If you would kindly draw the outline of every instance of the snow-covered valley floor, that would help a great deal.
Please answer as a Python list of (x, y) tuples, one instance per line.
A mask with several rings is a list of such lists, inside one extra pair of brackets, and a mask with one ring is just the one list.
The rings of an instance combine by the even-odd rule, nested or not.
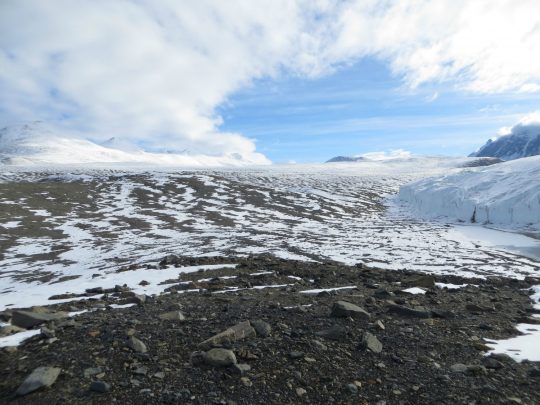
[(332, 259), (351, 264), (360, 262), (388, 269), (406, 269), (473, 276), (505, 275), (511, 277), (522, 277), (540, 270), (540, 260), (520, 249), (509, 250), (503, 245), (524, 245), (533, 252), (540, 244), (538, 240), (505, 232), (496, 235), (509, 243), (494, 243), (444, 223), (416, 220), (393, 198), (402, 183), (450, 170), (446, 161), (408, 162), (269, 167), (249, 169), (198, 170), (86, 168), (40, 169), (0, 167), (0, 307), (21, 305), (28, 294), (44, 300), (64, 282), (71, 288), (79, 283), (86, 288), (104, 281), (99, 275), (114, 272), (124, 265), (154, 263), (164, 256), (171, 253), (189, 256), (271, 253), (280, 257), (307, 260)]

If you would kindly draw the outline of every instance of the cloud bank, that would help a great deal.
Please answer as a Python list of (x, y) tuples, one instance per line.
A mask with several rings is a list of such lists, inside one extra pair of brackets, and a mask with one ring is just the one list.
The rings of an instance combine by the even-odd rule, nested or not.
[(536, 0), (509, 1), (505, 0), (402, 0), (274, 0), (270, 1), (236, 0), (223, 1), (127, 0), (104, 1), (94, 0), (3, 0), (0, 5), (0, 121), (7, 123), (39, 119), (104, 141), (112, 136), (134, 140), (149, 150), (184, 150), (208, 154), (239, 154), (264, 161), (264, 157), (256, 153), (254, 141), (242, 134), (219, 131), (222, 119), (215, 111), (230, 95), (259, 78), (290, 74), (302, 77), (318, 77), (364, 57), (375, 57), (388, 63), (395, 75), (402, 77), (405, 84), (414, 87), (430, 82), (449, 82), (466, 91), (485, 93), (500, 92), (540, 92), (540, 3)]

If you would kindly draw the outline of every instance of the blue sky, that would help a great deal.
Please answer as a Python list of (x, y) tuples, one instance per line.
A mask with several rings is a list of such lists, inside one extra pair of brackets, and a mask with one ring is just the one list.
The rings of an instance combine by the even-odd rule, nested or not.
[(368, 57), (323, 77), (310, 79), (289, 75), (254, 82), (251, 86), (236, 93), (218, 111), (223, 119), (222, 130), (239, 132), (256, 140), (258, 150), (275, 162), (321, 162), (338, 155), (353, 155), (376, 151), (388, 151), (402, 148), (415, 154), (467, 155), (494, 136), (501, 127), (511, 125), (528, 112), (539, 108), (538, 94), (522, 93), (476, 94), (455, 89), (452, 85), (422, 85), (414, 90), (405, 86), (401, 77), (391, 74), (387, 64)]

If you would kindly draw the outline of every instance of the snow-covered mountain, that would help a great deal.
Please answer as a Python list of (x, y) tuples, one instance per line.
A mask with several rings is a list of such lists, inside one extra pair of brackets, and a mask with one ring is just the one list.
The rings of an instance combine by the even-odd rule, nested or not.
[(499, 137), (488, 140), (479, 150), (469, 156), (484, 157), (496, 157), (505, 160), (511, 160), (531, 156), (540, 155), (540, 117), (536, 114), (527, 117), (511, 128), (503, 130)]
[(495, 224), (511, 227), (526, 228), (536, 231), (540, 231), (540, 156), (534, 156), (485, 167), (479, 167), (472, 169), (464, 169), (458, 172), (444, 176), (424, 179), (401, 187), (399, 194), (400, 199), (409, 203), (413, 211), (425, 218), (445, 218), (456, 221), (485, 224)]
[(117, 163), (128, 164), (167, 165), (173, 166), (202, 167), (240, 166), (266, 164), (270, 163), (264, 156), (256, 153), (249, 156), (244, 156), (237, 154), (209, 155), (182, 153), (150, 153), (129, 145), (124, 141), (112, 138), (102, 144), (98, 144), (69, 133), (58, 132), (42, 122), (34, 122), (32, 123), (0, 129), (0, 164), (19, 165), (92, 164), (113, 164)]
[(411, 153), (407, 151), (400, 149), (392, 150), (388, 152), (373, 152), (365, 153), (360, 155), (348, 156), (337, 156), (332, 158), (325, 162), (326, 163), (354, 162), (373, 161), (384, 161), (393, 160), (408, 159), (412, 157)]
[(336, 156), (326, 161), (325, 163), (330, 163), (349, 162), (356, 162), (365, 160), (363, 157), (359, 156), (355, 157), (343, 156)]

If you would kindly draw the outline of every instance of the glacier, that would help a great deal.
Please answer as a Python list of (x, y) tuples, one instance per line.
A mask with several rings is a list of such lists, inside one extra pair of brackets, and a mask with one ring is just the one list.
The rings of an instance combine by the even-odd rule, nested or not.
[(433, 219), (439, 218), (453, 221), (489, 225), (491, 224), (505, 228), (522, 229), (540, 233), (540, 155), (497, 164), (492, 166), (471, 168), (441, 176), (426, 178), (400, 187), (398, 198), (406, 203), (415, 214), (424, 218)]

